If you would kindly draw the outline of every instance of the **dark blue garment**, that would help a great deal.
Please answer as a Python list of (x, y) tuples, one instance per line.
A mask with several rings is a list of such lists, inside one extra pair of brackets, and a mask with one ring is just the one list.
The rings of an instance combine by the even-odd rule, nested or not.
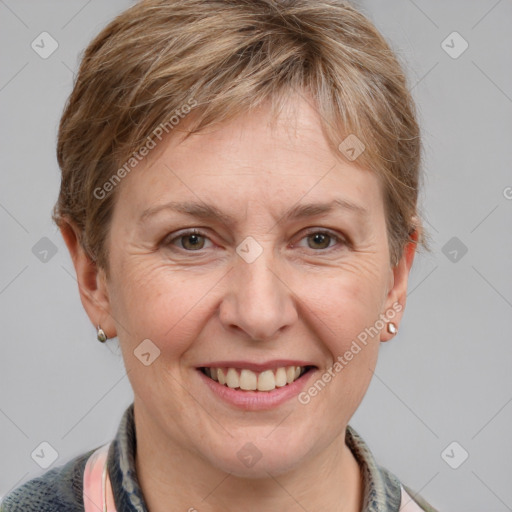
[[(64, 465), (51, 469), (41, 476), (28, 481), (7, 495), (0, 505), (0, 512), (84, 512), (83, 493), (83, 476), (87, 459), (96, 448), (71, 460)], [(148, 512), (135, 470), (136, 441), (133, 402), (123, 414), (116, 436), (110, 446), (108, 454), (108, 468), (117, 512)], [(389, 471), (377, 465), (367, 446), (355, 430), (348, 425), (346, 435), (346, 442), (360, 465), (364, 483), (364, 500), (362, 512), (398, 512), (401, 500), (401, 488), (399, 480)], [(436, 512), (428, 503), (404, 486), (407, 491), (423, 511)]]

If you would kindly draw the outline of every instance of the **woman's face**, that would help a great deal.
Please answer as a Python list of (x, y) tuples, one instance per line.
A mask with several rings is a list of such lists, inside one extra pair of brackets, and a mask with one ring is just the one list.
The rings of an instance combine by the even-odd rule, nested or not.
[[(376, 363), (379, 342), (389, 339), (383, 319), (392, 319), (398, 326), (397, 299), (403, 306), (410, 262), (390, 267), (383, 197), (379, 182), (373, 174), (330, 152), (317, 115), (305, 101), (295, 97), (289, 104), (297, 109), (284, 112), (272, 127), (268, 110), (262, 109), (218, 127), (192, 136), (182, 143), (176, 137), (163, 142), (121, 182), (108, 239), (112, 274), (105, 286), (108, 315), (98, 309), (90, 315), (100, 321), (108, 336), (118, 335), (128, 375), (134, 390), (136, 417), (162, 446), (180, 446), (184, 451), (224, 471), (242, 475), (279, 474), (327, 451), (331, 443), (341, 434), (365, 394)], [(259, 381), (264, 391), (239, 390), (218, 383), (199, 368), (224, 369), (232, 386), (250, 387)], [(289, 366), (314, 367), (293, 383), (283, 385), (285, 376), (296, 378)], [(325, 211), (303, 207), (312, 204), (326, 206)], [(188, 208), (196, 210), (196, 214), (183, 212)], [(178, 208), (164, 207), (171, 202)]]

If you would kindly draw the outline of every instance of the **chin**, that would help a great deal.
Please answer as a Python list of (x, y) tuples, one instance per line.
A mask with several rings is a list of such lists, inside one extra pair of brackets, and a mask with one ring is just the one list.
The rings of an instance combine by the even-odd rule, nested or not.
[[(235, 439), (228, 439), (228, 445), (220, 446), (216, 449), (208, 451), (207, 458), (213, 466), (225, 472), (241, 478), (266, 479), (286, 473), (297, 468), (307, 456), (307, 448), (303, 442), (291, 443), (288, 438), (286, 443), (277, 438), (273, 440), (265, 439), (262, 434), (255, 443), (245, 437), (241, 440)], [(269, 431), (267, 428), (264, 435), (268, 436)]]
[(261, 453), (261, 458), (255, 462), (248, 462), (247, 465), (236, 458), (223, 461), (216, 461), (217, 467), (223, 471), (239, 478), (252, 479), (267, 479), (287, 473), (298, 467), (301, 461), (296, 454), (292, 457), (290, 455), (277, 457), (273, 454)]

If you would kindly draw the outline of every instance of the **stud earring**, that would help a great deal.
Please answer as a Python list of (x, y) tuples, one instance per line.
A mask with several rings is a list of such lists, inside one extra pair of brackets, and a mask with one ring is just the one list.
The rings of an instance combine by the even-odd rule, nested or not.
[(105, 333), (98, 324), (97, 329), (97, 337), (98, 341), (102, 342), (102, 343), (106, 341), (107, 339), (107, 337)]
[(398, 331), (396, 324), (392, 322), (388, 322), (387, 325), (387, 329), (388, 333), (395, 335)]

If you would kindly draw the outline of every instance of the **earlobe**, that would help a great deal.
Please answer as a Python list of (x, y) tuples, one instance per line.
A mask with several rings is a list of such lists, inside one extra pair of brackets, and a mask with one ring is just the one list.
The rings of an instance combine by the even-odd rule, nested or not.
[(80, 243), (78, 230), (74, 224), (70, 221), (66, 221), (60, 228), (61, 233), (68, 249), (75, 269), (81, 301), (91, 321), (96, 328), (99, 323), (109, 338), (115, 337), (115, 325), (110, 313), (110, 303), (106, 283), (105, 274), (89, 256)]

